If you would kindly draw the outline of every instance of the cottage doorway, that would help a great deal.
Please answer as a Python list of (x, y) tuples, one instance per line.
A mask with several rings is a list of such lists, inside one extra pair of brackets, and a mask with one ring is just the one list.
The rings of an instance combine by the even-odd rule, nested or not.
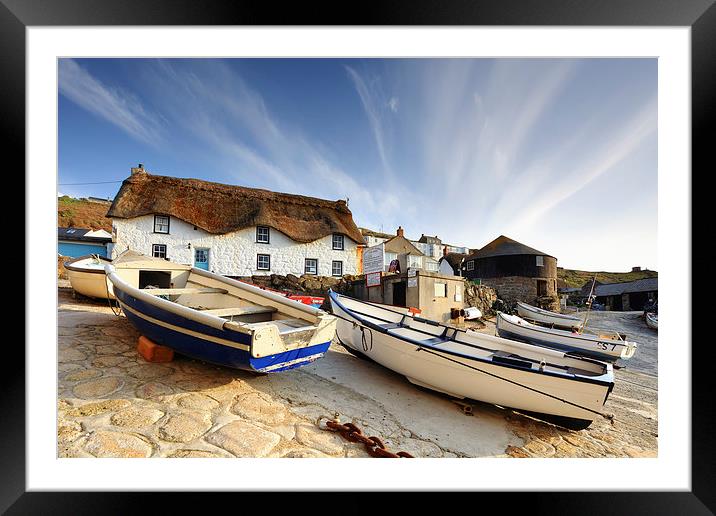
[(194, 266), (204, 270), (209, 270), (209, 248), (195, 248)]
[(406, 282), (397, 282), (392, 284), (393, 290), (393, 300), (392, 305), (396, 306), (406, 307)]

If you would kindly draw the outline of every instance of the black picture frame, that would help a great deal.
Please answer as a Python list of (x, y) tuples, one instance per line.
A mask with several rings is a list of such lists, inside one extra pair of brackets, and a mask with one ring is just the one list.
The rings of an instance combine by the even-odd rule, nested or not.
[[(25, 29), (32, 26), (193, 25), (426, 25), (633, 26), (683, 26), (691, 28), (692, 128), (692, 180), (706, 175), (707, 160), (716, 139), (714, 119), (716, 83), (716, 8), (713, 0), (527, 0), (520, 2), (490, 0), (361, 2), (353, 7), (333, 2), (312, 2), (309, 9), (304, 3), (282, 3), (280, 8), (270, 2), (202, 2), (186, 0), (132, 0), (112, 1), (72, 0), (0, 0), (0, 39), (2, 92), (0, 96), (2, 139), (6, 161), (14, 157), (14, 170), (25, 170)], [(714, 420), (714, 404), (709, 385), (712, 343), (707, 341), (700, 346), (691, 346), (692, 372), (692, 490), (685, 492), (585, 492), (479, 493), (465, 506), (471, 510), (495, 503), (511, 511), (525, 510), (555, 514), (713, 514), (716, 508), (716, 453), (710, 425)], [(0, 405), (2, 418), (0, 448), (3, 476), (0, 486), (0, 511), (10, 514), (69, 514), (126, 513), (145, 507), (146, 493), (26, 492), (25, 389), (25, 356), (23, 347), (7, 345), (3, 351), (4, 367)], [(180, 504), (184, 513), (200, 501), (195, 496), (169, 492), (161, 498), (163, 513)], [(341, 507), (375, 507), (375, 498), (354, 493), (340, 496)], [(228, 497), (212, 494), (212, 507), (219, 511)], [(694, 271), (707, 266), (704, 258), (692, 254)], [(340, 510), (333, 505), (310, 505), (315, 510)], [(412, 493), (420, 502), (432, 493)], [(293, 504), (299, 505), (307, 497), (294, 495)], [(703, 222), (693, 219), (695, 231)], [(687, 342), (668, 345), (691, 345)]]

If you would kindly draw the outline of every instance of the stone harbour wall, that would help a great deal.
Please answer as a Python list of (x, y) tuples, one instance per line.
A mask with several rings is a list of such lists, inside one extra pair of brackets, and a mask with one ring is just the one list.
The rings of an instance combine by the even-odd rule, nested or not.
[[(508, 276), (497, 278), (488, 278), (482, 279), (482, 285), (495, 289), (499, 298), (509, 304), (513, 304), (520, 301), (546, 309), (556, 311), (560, 311), (559, 299), (556, 292), (554, 281), (550, 278), (532, 278), (516, 276)], [(537, 281), (542, 279), (546, 282), (546, 286), (547, 296), (537, 297)]]

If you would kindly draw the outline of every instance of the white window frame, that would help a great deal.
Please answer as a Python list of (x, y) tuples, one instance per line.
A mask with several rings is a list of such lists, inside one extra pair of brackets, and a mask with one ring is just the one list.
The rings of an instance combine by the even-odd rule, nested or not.
[[(256, 243), (269, 244), (270, 244), (270, 227), (266, 226), (257, 226), (256, 229)], [(259, 239), (260, 235), (260, 230), (262, 230), (265, 229), (266, 231), (266, 240)]]
[[(318, 275), (318, 259), (312, 258), (306, 258), (304, 264), (304, 274), (313, 275)], [(308, 262), (311, 261), (315, 262), (315, 272), (309, 272), (308, 267)]]
[(544, 265), (544, 261), (543, 259), (544, 257), (540, 255), (537, 255), (536, 258), (536, 266), (543, 267)]
[[(332, 249), (335, 250), (345, 250), (345, 239), (344, 235), (338, 234), (333, 234), (332, 237)], [(336, 243), (338, 240), (340, 243), (340, 247), (336, 247)]]
[(407, 267), (409, 268), (413, 268), (422, 269), (423, 267), (423, 263), (422, 256), (420, 256), (408, 254), (407, 257)]
[[(170, 217), (167, 215), (160, 215), (154, 214), (154, 233), (161, 234), (170, 234)], [(166, 219), (166, 223), (165, 224), (158, 221), (159, 218)], [(158, 230), (158, 225), (160, 228), (166, 226), (166, 231)]]
[[(167, 256), (167, 245), (165, 244), (152, 244), (152, 257), (159, 258), (166, 258)], [(163, 250), (164, 256), (160, 256), (161, 252), (157, 252), (156, 248), (163, 248)]]
[[(270, 254), (260, 253), (258, 253), (257, 256), (257, 263), (256, 261), (257, 270), (266, 271), (270, 271), (271, 269), (271, 259)], [(260, 266), (261, 260), (265, 256), (268, 260), (268, 266), (266, 267), (262, 267)]]
[(471, 271), (474, 270), (474, 260), (469, 260), (466, 265), (466, 269), (467, 271)]
[[(343, 276), (343, 261), (337, 260), (333, 260), (332, 263), (331, 270), (332, 276), (341, 277)], [(340, 264), (340, 271), (337, 275), (335, 270), (336, 264)]]
[[(439, 282), (435, 282), (434, 285), (434, 297), (447, 297), (448, 289), (447, 283)], [(437, 292), (439, 287), (441, 292)]]

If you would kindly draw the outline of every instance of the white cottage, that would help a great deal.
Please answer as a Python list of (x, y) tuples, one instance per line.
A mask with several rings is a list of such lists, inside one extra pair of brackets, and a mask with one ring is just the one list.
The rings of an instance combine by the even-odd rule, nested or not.
[(334, 201), (191, 179), (169, 177), (148, 174), (140, 164), (123, 183), (107, 215), (112, 219), (114, 243), (112, 257), (129, 248), (141, 253), (203, 268), (219, 274), (238, 277), (275, 274), (338, 276), (357, 273), (357, 247), (363, 244), (363, 237), (352, 219), (352, 215), (344, 200)]

